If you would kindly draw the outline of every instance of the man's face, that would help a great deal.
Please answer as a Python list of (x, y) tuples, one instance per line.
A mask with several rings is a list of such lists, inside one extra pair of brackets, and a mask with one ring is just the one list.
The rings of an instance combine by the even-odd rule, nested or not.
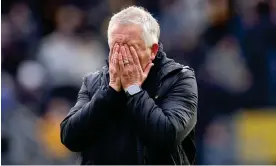
[(110, 40), (110, 47), (117, 43), (122, 46), (122, 45), (126, 44), (129, 46), (133, 46), (135, 49), (138, 55), (139, 59), (142, 69), (145, 69), (146, 66), (154, 60), (156, 53), (158, 49), (158, 45), (156, 44), (154, 45), (155, 49), (146, 46), (146, 44), (143, 39), (142, 36), (143, 32), (142, 28), (138, 25), (132, 24), (116, 24), (116, 23), (111, 27)]

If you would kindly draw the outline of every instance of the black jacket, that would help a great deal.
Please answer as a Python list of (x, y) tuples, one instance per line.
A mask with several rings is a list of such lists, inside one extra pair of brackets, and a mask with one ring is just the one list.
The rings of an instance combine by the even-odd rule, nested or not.
[(131, 164), (156, 164), (160, 165), (183, 164), (193, 164), (195, 155), (194, 136), (194, 128), (196, 123), (197, 101), (197, 85), (193, 70), (188, 67), (183, 66), (166, 57), (161, 45), (158, 53), (148, 77), (142, 86), (143, 91), (131, 97), (127, 97), (123, 92), (119, 93), (113, 90), (108, 84), (109, 80), (108, 67), (104, 67), (101, 71), (85, 76), (82, 86), (79, 93), (76, 105), (70, 111), (65, 119), (61, 122), (61, 141), (66, 147), (72, 151), (80, 153), (81, 164)]

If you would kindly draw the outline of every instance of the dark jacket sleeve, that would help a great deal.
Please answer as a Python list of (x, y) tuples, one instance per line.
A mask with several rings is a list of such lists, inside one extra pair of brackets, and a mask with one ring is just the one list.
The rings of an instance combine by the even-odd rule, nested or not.
[[(89, 95), (87, 84), (87, 77), (85, 77), (81, 88), (79, 92), (77, 102), (75, 105), (70, 111), (66, 117), (61, 123), (61, 141), (66, 147), (72, 151), (76, 152), (83, 151), (85, 147), (89, 144), (93, 143), (93, 139), (94, 139), (99, 135), (97, 134), (103, 127), (104, 119), (110, 110), (110, 106), (117, 102), (116, 101), (118, 93), (115, 90), (108, 86), (106, 87), (92, 87), (92, 89), (99, 89), (93, 94), (90, 100)], [(97, 86), (96, 84), (92, 84), (92, 86)], [(92, 79), (98, 79), (97, 77)], [(95, 82), (96, 80), (92, 80)]]
[(138, 127), (138, 132), (144, 142), (149, 144), (152, 146), (156, 145), (160, 148), (172, 148), (180, 144), (189, 133), (194, 127), (196, 122), (197, 102), (198, 98), (197, 91), (197, 84), (195, 79), (194, 74), (190, 69), (186, 72), (181, 72), (179, 79), (172, 87), (167, 95), (162, 99), (162, 103), (160, 107), (156, 105), (154, 100), (150, 98), (147, 92), (143, 91), (133, 96), (128, 99), (128, 107), (131, 112), (132, 117)]

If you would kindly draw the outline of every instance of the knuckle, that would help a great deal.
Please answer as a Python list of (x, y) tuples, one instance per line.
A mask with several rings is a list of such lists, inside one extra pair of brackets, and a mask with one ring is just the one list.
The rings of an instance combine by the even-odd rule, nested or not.
[(128, 72), (129, 75), (132, 75), (133, 73), (132, 69), (131, 71), (130, 69)]
[(125, 71), (127, 71), (127, 73), (132, 73), (132, 69), (129, 68)]
[(122, 75), (125, 77), (129, 76), (128, 75), (127, 71), (126, 73), (125, 71)]

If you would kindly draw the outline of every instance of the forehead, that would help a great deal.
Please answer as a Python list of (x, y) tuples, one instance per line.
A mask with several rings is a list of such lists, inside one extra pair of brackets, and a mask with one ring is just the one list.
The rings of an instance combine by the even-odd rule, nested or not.
[(119, 41), (126, 42), (136, 40), (141, 40), (142, 38), (142, 29), (139, 25), (133, 24), (115, 24), (111, 27), (110, 36), (112, 41), (114, 41), (121, 42)]

